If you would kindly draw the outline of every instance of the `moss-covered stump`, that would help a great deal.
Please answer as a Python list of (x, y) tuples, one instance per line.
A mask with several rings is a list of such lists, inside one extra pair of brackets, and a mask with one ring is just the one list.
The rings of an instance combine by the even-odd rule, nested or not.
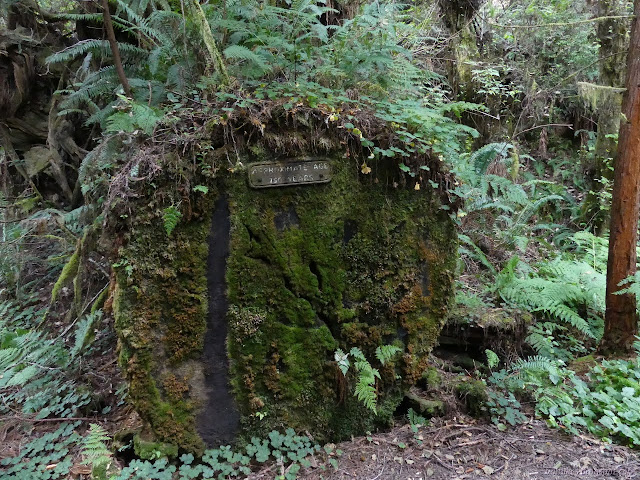
[[(207, 322), (207, 256), (212, 210), (218, 198), (226, 196), (230, 214), (229, 256), (226, 263), (229, 381), (241, 418), (241, 437), (289, 427), (313, 433), (319, 441), (340, 439), (387, 423), (409, 387), (421, 377), (446, 315), (448, 302), (451, 297), (456, 254), (456, 237), (453, 224), (435, 189), (404, 187), (396, 165), (364, 176), (356, 160), (338, 155), (328, 158), (333, 171), (330, 183), (263, 189), (249, 188), (246, 169), (219, 174), (208, 183), (208, 193), (184, 192), (181, 201), (182, 219), (168, 236), (161, 218), (168, 199), (148, 199), (129, 214), (130, 228), (120, 248), (114, 306), (120, 342), (120, 360), (130, 383), (130, 399), (157, 440), (198, 452), (204, 446), (197, 429), (196, 417), (203, 408), (213, 409), (201, 417), (213, 419), (219, 414), (207, 401), (206, 359), (202, 354)], [(356, 379), (352, 371), (344, 378), (333, 357), (337, 348), (347, 351), (357, 346), (382, 376), (377, 383), (378, 415), (364, 408), (353, 396)], [(377, 346), (394, 344), (402, 350), (382, 367), (374, 355)], [(268, 153), (243, 159), (244, 165), (269, 160)]]

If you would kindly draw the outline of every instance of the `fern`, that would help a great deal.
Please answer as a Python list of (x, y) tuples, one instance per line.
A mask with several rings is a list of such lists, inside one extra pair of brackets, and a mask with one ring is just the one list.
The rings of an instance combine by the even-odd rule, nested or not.
[(559, 343), (555, 338), (558, 332), (567, 332), (567, 327), (554, 322), (539, 322), (529, 328), (529, 334), (526, 338), (526, 342), (531, 346), (538, 355), (549, 358), (557, 358), (563, 360), (568, 360), (571, 356), (570, 352), (560, 347)]
[[(601, 333), (605, 302), (604, 296), (605, 274), (595, 269), (590, 265), (580, 261), (557, 259), (540, 265), (538, 271), (527, 276), (516, 276), (515, 271), (516, 264), (512, 263), (496, 278), (496, 288), (503, 300), (511, 305), (532, 311), (544, 313), (549, 318), (570, 325), (580, 334), (597, 341)], [(538, 337), (534, 337), (539, 345), (542, 340)]]
[(95, 424), (90, 424), (88, 434), (83, 440), (81, 452), (84, 458), (83, 463), (91, 466), (94, 478), (99, 478), (105, 474), (108, 467), (112, 460), (112, 455), (110, 450), (108, 449), (107, 444), (110, 440), (110, 436), (102, 426)]
[(400, 347), (393, 345), (383, 345), (377, 347), (375, 353), (376, 358), (379, 360), (382, 365), (385, 365), (387, 361), (389, 361), (394, 355), (402, 350)]
[(75, 359), (81, 352), (84, 347), (88, 345), (93, 335), (93, 330), (96, 323), (102, 318), (102, 312), (98, 310), (93, 313), (88, 315), (78, 322), (74, 335), (74, 344), (70, 351), (71, 359)]
[[(78, 365), (74, 360), (80, 353), (82, 346), (86, 345), (88, 332), (90, 328), (89, 320), (81, 321), (75, 333), (75, 347), (70, 351), (66, 350), (64, 341), (59, 338), (51, 339), (33, 328), (34, 319), (41, 317), (41, 313), (28, 309), (21, 310), (15, 305), (8, 302), (0, 302), (0, 371), (4, 372), (0, 378), (0, 414), (20, 411), (26, 415), (34, 415), (38, 418), (45, 418), (50, 415), (61, 417), (70, 417), (76, 413), (76, 409), (87, 404), (90, 398), (88, 393), (80, 391), (74, 380)], [(89, 317), (93, 321), (101, 316), (100, 312)]]
[(163, 210), (163, 220), (165, 231), (169, 237), (179, 222), (180, 218), (183, 217), (181, 213), (175, 205), (171, 205)]
[(473, 166), (477, 174), (484, 174), (489, 164), (499, 157), (506, 158), (510, 149), (514, 148), (514, 145), (504, 142), (499, 143), (491, 143), (483, 146), (472, 154), (469, 161)]
[(162, 116), (158, 114), (155, 110), (145, 105), (134, 102), (127, 102), (129, 105), (129, 111), (116, 113), (109, 116), (106, 122), (106, 132), (124, 132), (131, 133), (139, 129), (143, 131), (146, 135), (151, 135), (157, 123), (161, 120)]
[(377, 414), (377, 396), (375, 386), (376, 378), (380, 378), (379, 372), (371, 367), (367, 361), (367, 365), (361, 364), (358, 370), (359, 374), (355, 389), (355, 396), (361, 401), (364, 406), (375, 414)]
[[(376, 381), (381, 379), (379, 370), (373, 367), (367, 359), (361, 349), (353, 346), (347, 354), (341, 349), (336, 350), (334, 357), (339, 368), (343, 375), (346, 376), (351, 366), (349, 355), (354, 359), (353, 365), (357, 374), (357, 378), (354, 395), (366, 408), (377, 414), (377, 400)], [(376, 348), (375, 355), (381, 365), (385, 365), (395, 355), (403, 349), (394, 345), (383, 345)]]
[(262, 57), (246, 47), (239, 45), (231, 45), (225, 49), (223, 53), (227, 59), (240, 60), (244, 60), (254, 64), (257, 67), (256, 76), (259, 76), (265, 73), (270, 68)]
[(341, 349), (337, 349), (334, 355), (336, 362), (344, 377), (346, 375), (351, 365), (348, 358), (349, 354), (344, 353)]
[[(100, 57), (107, 57), (111, 55), (110, 47), (107, 40), (88, 39), (81, 41), (47, 57), (46, 62), (52, 64), (69, 62), (87, 54), (92, 53)], [(144, 58), (147, 54), (147, 50), (128, 43), (120, 43), (119, 48), (121, 53), (125, 59), (139, 59)]]

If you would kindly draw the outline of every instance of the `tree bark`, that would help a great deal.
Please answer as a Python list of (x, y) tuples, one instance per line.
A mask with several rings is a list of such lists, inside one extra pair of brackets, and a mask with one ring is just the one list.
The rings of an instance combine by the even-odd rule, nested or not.
[(625, 3), (621, 0), (599, 0), (597, 15), (603, 19), (597, 22), (596, 30), (599, 46), (599, 86), (605, 87), (597, 92), (597, 105), (592, 105), (598, 118), (597, 137), (593, 159), (585, 166), (590, 184), (590, 191), (583, 205), (582, 216), (594, 233), (600, 234), (606, 223), (608, 212), (602, 208), (599, 197), (604, 187), (598, 180), (602, 178), (613, 181), (612, 159), (616, 158), (618, 140), (616, 136), (619, 130), (619, 116), (622, 96), (617, 89), (625, 86), (625, 59), (623, 53), (626, 47), (627, 33), (627, 18), (615, 18), (625, 12)]
[(204, 42), (208, 55), (206, 59), (206, 65), (207, 74), (216, 73), (220, 76), (220, 83), (222, 87), (226, 87), (230, 85), (230, 79), (224, 61), (211, 31), (211, 27), (206, 19), (204, 12), (198, 0), (189, 0), (193, 18), (199, 30)]
[(121, 83), (126, 96), (131, 97), (131, 89), (127, 78), (125, 74), (117, 42), (109, 9), (108, 0), (102, 0), (104, 25), (112, 53), (114, 65), (119, 79)]
[(471, 62), (478, 57), (478, 51), (475, 34), (472, 25), (474, 17), (484, 0), (437, 0), (444, 24), (451, 34), (450, 47), (453, 58), (449, 72), (450, 82), (454, 92), (466, 100), (471, 101), (473, 96), (472, 75)]
[(620, 128), (618, 153), (614, 169), (614, 178), (607, 276), (606, 306), (604, 335), (600, 344), (600, 351), (607, 354), (627, 352), (631, 350), (638, 327), (635, 296), (628, 294), (616, 295), (615, 293), (623, 288), (618, 285), (636, 272), (636, 251), (640, 195), (640, 21), (640, 0), (634, 0), (634, 14), (627, 65), (626, 90), (622, 108), (624, 115)]

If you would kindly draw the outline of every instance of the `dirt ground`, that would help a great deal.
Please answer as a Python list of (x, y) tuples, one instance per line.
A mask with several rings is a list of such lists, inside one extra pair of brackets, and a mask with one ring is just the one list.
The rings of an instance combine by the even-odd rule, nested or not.
[[(614, 479), (640, 479), (640, 453), (625, 447), (606, 444), (594, 438), (568, 436), (559, 431), (550, 430), (542, 421), (535, 420), (506, 432), (500, 432), (492, 425), (480, 424), (466, 418), (441, 421), (436, 425), (420, 428), (416, 435), (408, 425), (396, 428), (389, 432), (360, 438), (338, 444), (329, 458), (337, 460), (337, 468), (328, 464), (315, 465), (298, 473), (298, 479), (321, 480), (455, 480), (506, 479), (510, 480), (585, 479), (609, 480)], [(269, 479), (286, 472), (283, 468), (273, 465), (251, 476), (250, 480)]]

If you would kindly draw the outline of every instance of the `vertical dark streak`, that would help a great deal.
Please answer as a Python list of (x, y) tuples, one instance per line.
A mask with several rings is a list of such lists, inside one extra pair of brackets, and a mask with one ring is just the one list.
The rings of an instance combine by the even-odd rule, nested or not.
[(207, 402), (198, 418), (198, 431), (207, 445), (213, 447), (233, 442), (239, 426), (239, 415), (230, 389), (226, 343), (227, 333), (227, 316), (228, 302), (226, 296), (226, 284), (225, 280), (226, 264), (229, 253), (230, 222), (228, 200), (222, 195), (216, 203), (212, 218), (207, 265), (209, 308), (203, 355), (205, 370), (205, 387), (207, 395)]

